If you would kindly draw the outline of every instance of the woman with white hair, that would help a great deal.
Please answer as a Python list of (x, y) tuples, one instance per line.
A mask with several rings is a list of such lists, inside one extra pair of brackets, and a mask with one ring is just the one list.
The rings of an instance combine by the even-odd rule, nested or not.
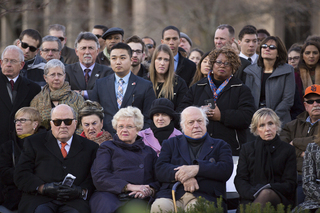
[(96, 158), (91, 169), (92, 179), (97, 190), (91, 197), (90, 202), (91, 212), (100, 213), (114, 212), (121, 207), (123, 213), (127, 211), (125, 209), (129, 208), (129, 213), (131, 207), (136, 204), (142, 208), (146, 208), (148, 201), (155, 193), (159, 186), (155, 179), (154, 166), (157, 159), (157, 154), (153, 149), (145, 145), (138, 133), (143, 127), (144, 120), (142, 114), (138, 108), (129, 106), (130, 107), (122, 108), (114, 115), (112, 122), (113, 127), (116, 131), (112, 141), (107, 141), (101, 144), (97, 152)]
[(243, 144), (238, 161), (237, 174), (234, 182), (240, 197), (240, 204), (260, 203), (263, 208), (268, 201), (274, 206), (281, 203), (286, 206), (289, 205), (293, 206), (295, 202), (296, 186), (297, 179), (296, 164), (295, 150), (293, 146), (280, 140), (278, 135), (281, 129), (281, 123), (279, 118), (273, 110), (268, 108), (260, 108), (253, 116), (250, 128), (251, 132), (257, 137), (256, 141)]
[(64, 64), (60, 60), (52, 59), (45, 65), (44, 70), (44, 78), (47, 84), (43, 87), (40, 93), (34, 97), (30, 104), (32, 108), (33, 107), (38, 109), (41, 115), (43, 121), (42, 124), (46, 129), (50, 129), (50, 120), (51, 116), (50, 115), (51, 109), (60, 104), (66, 104), (74, 109), (77, 114), (84, 101), (82, 96), (76, 92), (71, 90), (69, 83), (65, 81), (66, 76)]

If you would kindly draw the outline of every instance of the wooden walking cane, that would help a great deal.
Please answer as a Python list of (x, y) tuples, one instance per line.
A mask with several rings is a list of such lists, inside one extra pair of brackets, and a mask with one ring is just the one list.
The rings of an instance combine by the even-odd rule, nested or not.
[(172, 188), (172, 196), (174, 207), (174, 209), (175, 213), (177, 213), (177, 208), (175, 196), (175, 192), (177, 188), (181, 183), (181, 181), (180, 183), (179, 181), (175, 183)]

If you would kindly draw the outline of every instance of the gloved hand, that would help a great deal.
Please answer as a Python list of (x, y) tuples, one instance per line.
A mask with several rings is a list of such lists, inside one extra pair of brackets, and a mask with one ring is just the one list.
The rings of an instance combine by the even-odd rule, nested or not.
[(44, 184), (43, 188), (42, 189), (42, 194), (49, 197), (56, 199), (58, 195), (58, 191), (59, 191), (61, 185), (60, 184), (56, 182), (51, 182), (53, 183), (48, 183)]
[(58, 191), (58, 195), (57, 200), (66, 201), (75, 199), (80, 198), (82, 198), (82, 188), (79, 186), (72, 185), (72, 187), (70, 187), (62, 185)]

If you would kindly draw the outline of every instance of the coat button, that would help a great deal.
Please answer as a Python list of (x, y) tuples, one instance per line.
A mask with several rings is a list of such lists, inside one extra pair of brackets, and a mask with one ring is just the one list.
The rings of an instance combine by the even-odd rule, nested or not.
[(211, 163), (215, 162), (215, 159), (214, 158), (210, 158), (209, 160)]
[(63, 166), (63, 169), (66, 169), (66, 166)]
[(211, 138), (213, 134), (211, 132), (210, 134)]
[(140, 163), (139, 168), (143, 169), (145, 167), (143, 166), (145, 165), (141, 164)]

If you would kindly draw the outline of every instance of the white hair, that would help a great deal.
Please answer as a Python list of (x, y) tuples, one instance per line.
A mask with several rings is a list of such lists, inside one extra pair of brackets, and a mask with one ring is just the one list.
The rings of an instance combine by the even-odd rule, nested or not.
[(143, 128), (144, 122), (144, 117), (141, 112), (139, 108), (130, 106), (129, 106), (125, 108), (121, 108), (114, 116), (112, 120), (112, 125), (115, 130), (116, 130), (118, 121), (122, 118), (132, 118), (134, 119), (134, 123), (136, 127), (137, 131), (139, 131)]
[(6, 47), (2, 53), (1, 58), (3, 60), (4, 55), (6, 51), (10, 50), (14, 50), (18, 52), (19, 54), (19, 61), (22, 62), (24, 61), (24, 55), (21, 49), (15, 45), (10, 45)]
[(186, 115), (188, 110), (191, 109), (195, 109), (199, 110), (202, 116), (202, 117), (205, 121), (206, 126), (208, 125), (209, 121), (205, 112), (201, 107), (190, 106), (190, 107), (185, 108), (181, 113), (180, 121), (180, 125), (183, 132), (184, 132), (186, 120)]

